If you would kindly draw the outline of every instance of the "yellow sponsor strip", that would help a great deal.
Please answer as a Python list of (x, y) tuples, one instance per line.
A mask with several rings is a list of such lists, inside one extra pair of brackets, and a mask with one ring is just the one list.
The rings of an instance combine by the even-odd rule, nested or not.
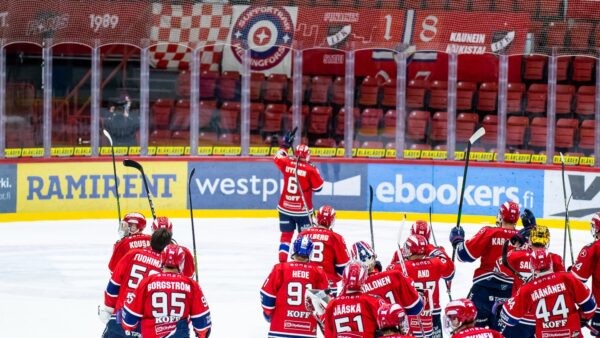
[[(407, 159), (417, 159), (421, 158), (421, 150), (404, 150), (404, 158)], [(395, 150), (394, 153), (395, 155)]]
[(494, 160), (494, 153), (488, 152), (471, 152), (470, 155), (470, 160), (481, 161), (485, 162), (489, 162)]
[[(446, 159), (447, 157), (447, 153), (446, 151), (436, 150), (422, 150), (421, 153), (421, 158), (424, 159)], [(457, 159), (458, 160), (459, 159), (455, 157), (455, 159)], [(465, 154), (461, 155), (464, 156), (464, 155)], [(456, 151), (455, 154), (456, 156)]]
[(141, 152), (141, 148), (138, 146), (131, 146), (130, 148), (129, 146), (128, 154), (131, 156), (139, 156)]
[(184, 146), (158, 146), (156, 150), (156, 155), (161, 156), (178, 156), (183, 155), (184, 151)]
[(546, 163), (547, 157), (546, 155), (540, 154), (534, 154), (532, 155), (531, 156), (531, 163), (537, 163), (542, 164)]
[(74, 156), (91, 156), (92, 151), (91, 147), (75, 147), (74, 150)]
[[(25, 212), (1, 214), (0, 222), (25, 221), (52, 220), (97, 219), (113, 219), (117, 217), (116, 209), (115, 211), (45, 212)], [(194, 209), (203, 218), (277, 218), (278, 214), (276, 210), (204, 210)], [(481, 226), (491, 225), (495, 224), (495, 216), (477, 216), (463, 215), (460, 220), (464, 224), (481, 224)], [(342, 211), (336, 210), (338, 220), (343, 221), (344, 219), (353, 220), (368, 220), (368, 212), (364, 211)], [(400, 224), (403, 213), (387, 212), (373, 212), (373, 218), (379, 220), (392, 221), (396, 221)], [(432, 214), (432, 220), (435, 228), (435, 223), (456, 223), (456, 215), (452, 214)], [(170, 210), (168, 211), (161, 211), (160, 214), (173, 218), (189, 218), (189, 210)], [(564, 220), (560, 219), (546, 219), (538, 218), (538, 223), (546, 225), (553, 228), (564, 228)], [(407, 221), (412, 222), (421, 219), (427, 220), (430, 216), (425, 213), (407, 213)], [(575, 230), (589, 230), (589, 222), (571, 220), (571, 227)], [(150, 218), (150, 211), (143, 208), (139, 210)], [(519, 223), (518, 228), (522, 227)]]
[(23, 148), (22, 151), (21, 157), (33, 157), (35, 158), (44, 156), (44, 149), (42, 148)]
[(580, 160), (579, 165), (584, 166), (594, 166), (595, 162), (595, 158), (593, 157), (580, 157)]
[(213, 154), (213, 147), (211, 146), (199, 146), (198, 149), (198, 154), (204, 156), (208, 156)]
[[(345, 149), (343, 148), (337, 148), (336, 153), (336, 157), (344, 157), (345, 153)], [(352, 156), (355, 157), (357, 153), (357, 148), (353, 148), (352, 151)]]
[[(525, 163), (530, 163), (531, 161), (531, 154), (524, 154), (508, 153), (506, 154), (505, 155), (505, 160), (506, 162)], [(493, 159), (496, 160), (496, 158)]]
[[(249, 155), (252, 156), (268, 156), (270, 152), (270, 147), (261, 147), (253, 146), (249, 148)], [(315, 154), (315, 150), (319, 149), (317, 148), (315, 149), (311, 149), (311, 153), (314, 154)]]
[(372, 149), (358, 148), (356, 154), (357, 157), (379, 158), (381, 158), (385, 156), (385, 149)]
[(337, 152), (336, 148), (311, 148), (311, 156), (324, 157), (335, 157)]
[(18, 148), (7, 148), (9, 149), (5, 149), (5, 157), (8, 158), (16, 158), (21, 157), (22, 151), (22, 149)]
[(217, 146), (213, 147), (213, 155), (233, 156), (237, 156), (241, 155), (241, 147), (237, 146)]
[[(579, 165), (580, 157), (572, 156), (564, 156), (565, 165)], [(561, 164), (561, 160), (560, 155), (554, 155), (553, 159), (553, 163), (556, 164)]]
[[(455, 151), (454, 154), (454, 159), (457, 160), (461, 160), (461, 161), (465, 159), (465, 156), (466, 152), (462, 151)], [(470, 155), (470, 159), (473, 159), (472, 154)]]
[(51, 156), (54, 157), (70, 157), (74, 155), (74, 148), (72, 147), (58, 147), (54, 148), (51, 148)]

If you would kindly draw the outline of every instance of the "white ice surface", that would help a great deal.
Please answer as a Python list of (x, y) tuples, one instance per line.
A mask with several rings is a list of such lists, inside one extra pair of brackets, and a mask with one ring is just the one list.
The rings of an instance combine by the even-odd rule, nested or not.
[[(1, 337), (100, 337), (104, 327), (97, 318), (97, 305), (103, 301), (103, 292), (109, 277), (107, 266), (117, 234), (117, 225), (115, 220), (83, 220), (79, 221), (0, 223), (0, 309)], [(279, 236), (277, 219), (195, 219), (200, 282), (209, 303), (213, 319), (212, 338), (265, 338), (269, 326), (262, 317), (258, 289), (276, 262)], [(375, 221), (375, 240), (376, 250), (384, 266), (388, 264), (394, 252), (401, 222)], [(369, 222), (338, 219), (335, 229), (344, 236), (348, 245), (358, 240), (370, 241)], [(458, 263), (452, 291), (454, 298), (465, 297), (471, 285), (473, 270), (478, 266), (478, 262), (472, 264)], [(190, 220), (174, 220), (174, 237), (179, 243), (192, 248)], [(435, 234), (438, 242), (450, 252), (448, 237), (452, 224), (434, 223)], [(589, 231), (573, 231), (574, 255), (591, 240)], [(551, 251), (562, 254), (563, 246), (563, 230), (552, 229)], [(480, 228), (482, 224), (467, 224), (463, 226), (469, 239)], [(441, 286), (442, 306), (447, 302), (445, 287)], [(410, 222), (406, 223), (402, 238), (406, 239)]]

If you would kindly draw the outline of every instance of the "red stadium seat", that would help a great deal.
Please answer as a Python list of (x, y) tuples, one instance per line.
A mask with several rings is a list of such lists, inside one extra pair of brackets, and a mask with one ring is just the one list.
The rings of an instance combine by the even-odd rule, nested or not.
[(251, 134), (250, 137), (250, 146), (265, 146), (265, 142), (261, 135), (255, 134)]
[(365, 141), (361, 144), (360, 148), (369, 149), (382, 149), (384, 148), (384, 144), (380, 141)]
[(263, 73), (251, 73), (250, 88), (250, 97), (251, 101), (259, 101), (261, 98), (262, 91), (263, 85), (265, 79)]
[(404, 2), (403, 0), (404, 6), (405, 8), (410, 9), (420, 9), (424, 8), (423, 1), (421, 0), (405, 0)]
[(574, 147), (575, 137), (576, 132), (578, 128), (578, 121), (579, 120), (575, 119), (562, 118), (557, 121), (555, 132), (555, 147), (569, 149)]
[(543, 84), (532, 84), (529, 89), (527, 93), (527, 100), (526, 111), (527, 113), (540, 114), (546, 112), (547, 94), (547, 85)]
[[(494, 5), (494, 10), (500, 12), (511, 12), (515, 10), (515, 7), (514, 0), (495, 0)], [(475, 7), (475, 3), (481, 2), (485, 3), (487, 1), (474, 1), (473, 4)]]
[(219, 126), (221, 130), (234, 131), (238, 130), (239, 128), (240, 106), (240, 102), (224, 102), (221, 107), (219, 117)]
[(508, 83), (507, 94), (507, 113), (515, 113), (520, 114), (522, 111), (522, 106), (523, 98), (525, 90), (525, 85), (521, 83)]
[(209, 127), (216, 109), (217, 105), (216, 101), (200, 101), (200, 128), (205, 128)]
[(339, 76), (337, 77), (336, 77), (333, 83), (332, 90), (332, 100), (331, 100), (333, 104), (341, 106), (345, 104), (345, 81), (343, 77)]
[(560, 84), (556, 86), (556, 114), (569, 114), (571, 113), (573, 97), (575, 93), (575, 87), (571, 85), (560, 85)]
[(595, 100), (596, 90), (595, 86), (580, 86), (576, 95), (576, 100), (575, 113), (580, 116), (584, 117), (585, 116), (590, 116), (595, 114)]
[(260, 126), (260, 121), (265, 108), (264, 104), (260, 103), (257, 103), (253, 102), (250, 106), (250, 130), (253, 131), (258, 131)]
[[(311, 77), (307, 75), (303, 75), (302, 80), (302, 85), (301, 92), (302, 100), (300, 101), (304, 102), (306, 94), (310, 89), (310, 87)], [(292, 103), (293, 101), (293, 79), (288, 80), (288, 91), (287, 98), (288, 102)]]
[(415, 110), (410, 113), (407, 120), (406, 133), (406, 138), (410, 140), (419, 141), (425, 141), (430, 120), (430, 115), (428, 111), (423, 111)]
[(174, 112), (173, 117), (171, 121), (170, 129), (175, 131), (178, 130), (189, 130), (190, 126), (190, 104), (189, 100), (184, 100), (182, 99), (177, 101)]
[[(352, 143), (352, 148), (359, 148), (360, 146), (360, 142), (358, 140), (354, 140)], [(338, 148), (345, 148), (345, 140), (341, 140), (338, 144)]]
[(431, 140), (436, 142), (443, 141), (445, 142), (447, 139), (447, 112), (436, 112), (433, 116), (431, 135), (430, 136)]
[(456, 109), (460, 111), (461, 110), (473, 110), (473, 101), (477, 87), (476, 83), (472, 82), (467, 82), (461, 81), (457, 83), (457, 90)]
[(396, 130), (396, 125), (397, 115), (395, 110), (388, 110), (384, 116), (384, 127), (382, 135), (387, 138), (395, 138)]
[(328, 129), (330, 120), (332, 115), (332, 108), (328, 106), (314, 106), (309, 117), (309, 122), (308, 133), (315, 135), (323, 135), (328, 133)]
[(406, 104), (408, 108), (421, 109), (425, 108), (425, 101), (426, 93), (428, 85), (428, 82), (424, 80), (410, 80), (407, 85), (406, 100)]
[(265, 86), (264, 95), (264, 100), (268, 102), (279, 102), (283, 101), (284, 97), (284, 92), (286, 89), (288, 80), (286, 74), (272, 74), (268, 76)]
[(430, 98), (429, 107), (433, 109), (444, 110), (447, 108), (448, 91), (447, 90), (447, 81), (433, 81), (430, 85), (429, 90), (430, 88)]
[(370, 107), (372, 106), (376, 106), (378, 101), (378, 95), (379, 87), (376, 77), (366, 76), (362, 82), (360, 87), (360, 91), (358, 99), (358, 104), (362, 106), (366, 106)]
[(511, 146), (523, 146), (525, 143), (525, 134), (527, 129), (529, 125), (529, 118), (522, 116), (510, 116), (507, 120), (507, 128), (506, 145)]
[(546, 56), (536, 55), (532, 55), (523, 57), (524, 66), (524, 70), (523, 79), (527, 81), (541, 81), (544, 77), (544, 72), (547, 60)]
[(576, 56), (573, 60), (573, 65), (572, 80), (578, 82), (590, 82), (592, 79), (594, 67), (596, 62), (594, 58), (581, 56)]
[(386, 107), (395, 107), (396, 105), (396, 91), (397, 87), (396, 85), (396, 81), (391, 79), (389, 79), (384, 83), (383, 88), (383, 94), (382, 105)]
[(170, 146), (188, 146), (190, 143), (190, 132), (188, 131), (176, 131), (172, 133), (171, 138)]
[(191, 89), (190, 87), (191, 81), (191, 76), (189, 72), (185, 71), (181, 71), (178, 75), (177, 80), (177, 96), (180, 97), (185, 98), (189, 98)]
[(282, 119), (285, 112), (287, 108), (285, 104), (269, 104), (266, 108), (264, 115), (264, 124), (261, 131), (266, 132), (272, 133), (281, 131)]
[(469, 139), (474, 132), (477, 126), (479, 118), (477, 114), (473, 113), (460, 113), (456, 118), (456, 142), (468, 142)]
[[(565, 39), (566, 35), (567, 27), (566, 23), (553, 21), (547, 28), (546, 34), (547, 36), (546, 46), (551, 47), (561, 47), (565, 46)], [(558, 3), (558, 1), (550, 0), (554, 2)]]
[(558, 57), (557, 60), (557, 81), (561, 82), (562, 81), (567, 81), (568, 79), (568, 68), (570, 63), (571, 57)]
[(219, 145), (226, 146), (239, 146), (240, 144), (240, 135), (238, 134), (234, 134), (226, 133), (220, 135), (217, 142)]
[(594, 150), (595, 142), (595, 120), (584, 120), (581, 124), (579, 142), (579, 148), (586, 150)]
[(219, 77), (219, 73), (212, 71), (202, 71), (200, 77), (200, 99), (210, 99), (215, 97), (216, 87), (217, 85), (217, 81)]
[(364, 109), (360, 117), (360, 128), (358, 134), (362, 136), (376, 136), (378, 133), (378, 128), (381, 120), (383, 116), (383, 111), (380, 109), (376, 109), (368, 108)]
[(219, 100), (236, 100), (239, 96), (240, 91), (241, 93), (240, 84), (240, 73), (233, 71), (225, 71), (221, 76), (219, 80)]
[(547, 119), (544, 117), (535, 117), (532, 121), (530, 128), (530, 137), (528, 143), (530, 146), (537, 147), (546, 147), (547, 123)]
[(576, 22), (570, 29), (568, 34), (570, 47), (574, 50), (575, 53), (580, 52), (586, 52), (589, 47), (589, 42), (591, 34), (593, 27), (592, 23), (582, 22)]
[(425, 144), (415, 143), (417, 144), (413, 144), (408, 148), (411, 150), (432, 150), (432, 148), (430, 144)]
[(152, 112), (152, 117), (151, 119), (155, 128), (160, 129), (164, 129), (168, 128), (171, 116), (171, 113), (174, 105), (173, 100), (166, 98), (159, 98), (154, 103), (151, 110)]
[(482, 137), (481, 142), (484, 145), (497, 145), (497, 140), (498, 120), (497, 115), (485, 115), (482, 121), (482, 126), (485, 128), (486, 134)]
[[(562, 13), (562, 1), (550, 0), (540, 0), (539, 3), (539, 16), (544, 17), (556, 17), (561, 15)], [(530, 0), (529, 0), (531, 2), (535, 2)]]
[(465, 11), (468, 9), (470, 1), (468, 0), (448, 0), (448, 9), (458, 11)]
[(213, 145), (217, 143), (218, 139), (217, 134), (213, 132), (205, 132), (201, 131), (199, 134), (199, 145)]
[[(335, 130), (335, 135), (339, 137), (343, 136), (345, 132), (345, 108), (341, 108), (336, 117)], [(359, 108), (355, 107), (353, 108), (354, 122), (355, 127), (356, 125), (359, 120), (360, 115), (360, 111)]]
[(329, 91), (332, 84), (332, 80), (330, 77), (322, 76), (316, 76), (312, 78), (311, 88), (311, 92), (309, 100), (311, 104), (328, 104)]
[(316, 140), (314, 145), (315, 147), (326, 148), (335, 148), (336, 146), (336, 142), (334, 139), (330, 138), (320, 138)]
[(167, 130), (155, 130), (150, 133), (149, 138), (149, 145), (152, 146), (169, 146), (171, 143), (171, 131)]
[(497, 102), (498, 88), (497, 84), (493, 82), (486, 82), (482, 83), (479, 89), (478, 96), (477, 111), (495, 111)]

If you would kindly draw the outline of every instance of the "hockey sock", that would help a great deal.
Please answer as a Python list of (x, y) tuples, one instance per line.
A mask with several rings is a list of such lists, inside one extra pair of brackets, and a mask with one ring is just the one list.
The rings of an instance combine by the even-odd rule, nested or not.
[(294, 233), (293, 231), (291, 232), (283, 232), (281, 233), (279, 250), (279, 262), (285, 262), (288, 260), (288, 256), (290, 248), (290, 244)]

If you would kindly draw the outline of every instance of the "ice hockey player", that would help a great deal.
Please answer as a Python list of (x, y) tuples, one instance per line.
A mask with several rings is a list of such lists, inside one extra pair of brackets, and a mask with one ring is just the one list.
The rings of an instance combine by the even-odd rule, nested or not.
[(195, 335), (199, 338), (208, 338), (211, 330), (211, 317), (207, 301), (198, 283), (191, 278), (181, 274), (185, 261), (185, 253), (182, 247), (171, 243), (164, 250), (160, 256), (162, 271), (144, 278), (135, 292), (134, 297), (128, 300), (124, 307), (122, 325), (126, 332), (134, 330), (139, 323), (143, 338), (190, 338), (189, 322), (191, 322)]
[(367, 294), (375, 295), (383, 298), (393, 304), (399, 304), (404, 308), (408, 315), (418, 315), (422, 310), (425, 303), (413, 285), (413, 280), (406, 276), (400, 271), (394, 269), (376, 273), (375, 268), (376, 255), (370, 245), (363, 241), (360, 241), (353, 244), (351, 251), (351, 256), (353, 260), (361, 261), (367, 269), (368, 275), (364, 285), (362, 285), (362, 291)]
[(336, 212), (332, 206), (325, 205), (318, 209), (316, 220), (317, 219), (316, 225), (301, 232), (300, 236), (307, 236), (311, 238), (313, 244), (313, 248), (310, 261), (321, 266), (327, 274), (330, 289), (333, 295), (337, 295), (337, 284), (341, 279), (344, 269), (349, 260), (349, 258), (345, 242), (342, 236), (332, 230), (336, 220)]
[(99, 316), (101, 321), (107, 324), (103, 334), (103, 338), (110, 338), (125, 337), (125, 333), (120, 325), (121, 317), (120, 318), (121, 310), (126, 301), (132, 297), (136, 289), (140, 284), (142, 279), (148, 275), (157, 273), (161, 270), (160, 259), (161, 253), (166, 246), (171, 243), (172, 235), (168, 230), (163, 228), (153, 232), (150, 243), (150, 247), (143, 249), (135, 249), (128, 252), (119, 262), (107, 285), (104, 295), (104, 305), (99, 307)]
[(481, 257), (480, 267), (474, 271), (473, 284), (469, 296), (477, 308), (477, 315), (476, 326), (481, 327), (488, 326), (498, 332), (499, 327), (497, 318), (493, 314), (492, 309), (495, 302), (508, 299), (511, 294), (510, 284), (499, 278), (494, 272), (497, 260), (501, 257), (504, 243), (519, 233), (515, 228), (517, 222), (519, 218), (519, 206), (513, 202), (505, 202), (500, 207), (495, 227), (488, 226), (484, 227), (471, 239), (464, 241), (464, 230), (460, 227), (451, 229), (450, 240), (460, 262), (472, 262)]
[(458, 299), (449, 302), (446, 306), (444, 316), (444, 323), (452, 338), (504, 338), (499, 332), (489, 328), (475, 327), (477, 314), (477, 310), (473, 302), (469, 299)]
[[(189, 249), (183, 246), (180, 246), (184, 252), (185, 256), (184, 265), (182, 272), (183, 275), (193, 278), (195, 273), (194, 259)], [(165, 216), (158, 216), (153, 222), (152, 227), (152, 231), (155, 231), (161, 228), (166, 228), (169, 232), (173, 233), (173, 225), (169, 218)], [(174, 244), (178, 244), (173, 238), (172, 243)]]
[(310, 262), (309, 258), (313, 250), (313, 244), (309, 236), (300, 236), (293, 242), (293, 250), (290, 262), (279, 263), (275, 265), (265, 282), (260, 292), (264, 318), (271, 324), (268, 337), (278, 338), (282, 337), (291, 338), (296, 337), (301, 338), (317, 336), (317, 322), (311, 312), (305, 308), (305, 297), (306, 289), (326, 290), (328, 286), (328, 279), (323, 269), (319, 266)]
[[(594, 242), (591, 243), (582, 248), (571, 271), (577, 278), (583, 282), (585, 282), (592, 276), (592, 291), (596, 301), (600, 301), (600, 234), (600, 213), (596, 213), (591, 220), (591, 231)], [(596, 336), (600, 336), (600, 313), (600, 309), (597, 309), (590, 323), (591, 326), (595, 331)]]
[(379, 330), (374, 337), (403, 338), (415, 338), (408, 335), (410, 328), (407, 314), (401, 306), (397, 304), (384, 304), (378, 309), (377, 316), (377, 322)]
[(533, 279), (521, 287), (515, 296), (508, 300), (503, 306), (501, 316), (503, 322), (509, 326), (516, 325), (527, 313), (534, 313), (536, 321), (536, 337), (577, 337), (582, 335), (581, 330), (582, 324), (585, 326), (596, 310), (596, 304), (591, 292), (587, 287), (572, 274), (567, 272), (553, 272), (552, 259), (548, 252), (545, 248), (536, 248), (531, 253), (530, 262), (533, 275)]
[(120, 224), (119, 233), (121, 239), (114, 244), (113, 251), (108, 267), (111, 274), (113, 273), (120, 259), (129, 251), (133, 249), (142, 249), (150, 246), (150, 240), (151, 236), (143, 233), (147, 223), (143, 214), (136, 212), (132, 212), (127, 214), (126, 214)]
[(360, 261), (351, 261), (345, 268), (342, 279), (343, 286), (340, 295), (329, 302), (323, 316), (324, 328), (324, 338), (331, 338), (349, 337), (356, 338), (373, 338), (377, 329), (377, 312), (380, 307), (387, 303), (383, 298), (373, 295), (367, 294), (361, 291), (368, 274), (367, 269)]
[[(428, 244), (426, 248), (426, 255), (437, 256), (441, 254), (445, 255), (449, 259), (443, 247), (435, 247), (430, 241), (432, 233), (431, 229), (429, 225), (426, 221), (422, 220), (418, 220), (414, 223), (413, 223), (410, 229), (410, 235), (419, 235), (424, 237)], [(392, 260), (391, 264), (399, 263), (400, 260), (398, 255), (398, 251), (395, 251)]]
[[(543, 248), (548, 248), (550, 240), (550, 232), (547, 226), (537, 225), (530, 230), (529, 243), (518, 249), (511, 250), (507, 254), (506, 260), (508, 265), (503, 264), (503, 257), (498, 260), (496, 269), (502, 278), (509, 280), (512, 287), (511, 297), (514, 297), (522, 285), (531, 278), (532, 274), (530, 262), (533, 250)], [(504, 327), (501, 331), (505, 338), (533, 338), (535, 335), (535, 314), (529, 313), (514, 326), (510, 326)], [(564, 272), (565, 270), (562, 258), (558, 255), (553, 253), (549, 253), (552, 260), (553, 271), (558, 272)], [(494, 314), (498, 317), (504, 301), (499, 301), (494, 306)], [(522, 215), (523, 220), (526, 215)]]
[(295, 230), (299, 232), (311, 226), (311, 217), (313, 209), (312, 196), (313, 191), (321, 191), (324, 182), (317, 168), (310, 163), (310, 150), (308, 146), (304, 144), (300, 144), (296, 147), (295, 151), (298, 167), (297, 174), (297, 178), (300, 182), (296, 182), (296, 160), (288, 156), (287, 150), (292, 146), (295, 136), (292, 132), (288, 132), (284, 137), (283, 142), (274, 159), (275, 164), (283, 175), (283, 188), (277, 209), (279, 214), (281, 237), (280, 235), (279, 262), (287, 262), (290, 245)]
[(397, 263), (392, 265), (387, 269), (394, 269), (402, 272), (405, 268), (408, 275), (414, 282), (413, 284), (417, 290), (423, 290), (426, 298), (425, 307), (419, 317), (413, 316), (409, 316), (410, 329), (412, 334), (416, 335), (420, 334), (421, 327), (425, 330), (425, 335), (434, 338), (442, 338), (443, 332), (442, 333), (441, 311), (439, 289), (439, 283), (440, 279), (451, 280), (454, 275), (454, 265), (452, 261), (444, 255), (439, 255), (431, 257), (426, 255), (428, 243), (424, 237), (420, 235), (411, 235), (406, 241), (402, 249), (402, 255), (404, 259), (404, 263)]

